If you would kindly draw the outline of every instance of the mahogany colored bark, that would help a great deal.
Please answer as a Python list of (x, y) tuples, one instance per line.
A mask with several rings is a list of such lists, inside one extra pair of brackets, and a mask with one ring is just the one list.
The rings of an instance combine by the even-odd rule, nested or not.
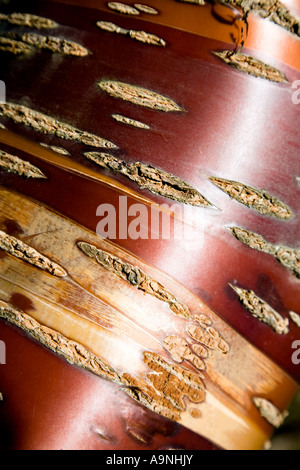
[[(111, 240), (141, 259), (167, 273), (201, 299), (225, 321), (299, 383), (299, 365), (292, 362), (292, 343), (299, 338), (299, 328), (291, 321), (288, 335), (279, 335), (244, 309), (229, 283), (252, 290), (286, 318), (291, 310), (299, 313), (300, 297), (299, 280), (269, 255), (249, 248), (234, 237), (227, 227), (237, 225), (262, 235), (271, 243), (299, 248), (300, 189), (295, 177), (300, 176), (299, 155), (299, 107), (291, 101), (291, 82), (300, 79), (300, 66), (293, 53), (300, 45), (276, 26), (253, 17), (250, 22), (249, 39), (243, 52), (254, 55), (284, 72), (289, 84), (277, 84), (241, 73), (220, 61), (212, 52), (232, 48), (229, 35), (235, 33), (235, 27), (220, 23), (211, 14), (211, 6), (199, 7), (166, 0), (161, 8), (166, 12), (154, 18), (144, 15), (137, 19), (114, 14), (100, 1), (100, 9), (39, 1), (26, 8), (26, 12), (51, 18), (60, 25), (56, 33), (83, 45), (93, 53), (83, 58), (63, 57), (42, 51), (21, 59), (2, 53), (0, 78), (7, 84), (7, 101), (22, 104), (114, 142), (119, 148), (114, 154), (129, 163), (137, 161), (152, 165), (185, 180), (205, 196), (217, 209), (199, 208), (202, 244), (189, 252), (179, 240), (143, 240), (117, 239)], [(71, 366), (1, 322), (0, 339), (7, 343), (7, 365), (0, 365), (0, 389), (5, 398), (0, 408), (2, 449), (74, 449), (217, 449), (208, 440), (135, 404), (114, 385)], [(120, 189), (58, 166), (47, 160), (47, 153), (30, 142), (60, 145), (71, 153), (70, 159), (99, 174), (108, 177), (156, 203), (173, 203), (138, 186), (123, 175), (98, 167), (82, 155), (89, 149), (80, 144), (45, 135), (1, 117), (1, 121), (10, 132), (0, 131), (1, 150), (14, 153), (35, 165), (48, 176), (46, 181), (26, 181), (15, 175), (0, 172), (1, 185), (36, 200), (95, 232), (99, 218), (96, 214), (98, 205), (108, 203), (118, 208)], [(232, 200), (209, 181), (209, 175), (225, 178), (266, 190), (285, 202), (293, 210), (293, 217), (287, 221), (266, 217)], [(174, 100), (185, 111), (172, 113), (161, 112), (116, 99), (101, 91), (97, 83), (104, 79), (125, 82), (152, 90)], [(114, 22), (123, 28), (149, 31), (166, 41), (166, 48), (144, 45), (129, 38), (102, 31), (95, 26), (98, 20)], [(167, 16), (178, 7), (178, 18), (184, 10), (199, 18), (199, 32), (192, 20), (190, 30), (187, 20), (174, 26)], [(114, 121), (111, 116), (117, 113), (151, 125), (150, 130), (136, 129)], [(260, 41), (266, 29), (285, 40), (274, 54), (268, 38)], [(23, 2), (8, 7), (9, 11), (24, 10)], [(204, 18), (209, 18), (214, 29), (211, 33), (207, 31)], [(128, 206), (137, 201), (131, 194), (128, 198)]]

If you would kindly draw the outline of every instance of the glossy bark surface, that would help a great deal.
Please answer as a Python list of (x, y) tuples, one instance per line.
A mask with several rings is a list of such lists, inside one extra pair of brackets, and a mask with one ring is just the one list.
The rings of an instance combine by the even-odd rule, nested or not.
[[(236, 34), (236, 26), (222, 23), (212, 15), (211, 5), (200, 7), (167, 0), (162, 4), (153, 0), (150, 4), (159, 10), (157, 17), (143, 14), (136, 18), (120, 15), (108, 9), (105, 2), (87, 3), (86, 8), (53, 2), (36, 2), (25, 11), (53, 19), (60, 27), (50, 32), (82, 45), (92, 53), (86, 57), (65, 57), (42, 50), (21, 58), (2, 53), (0, 77), (7, 85), (7, 101), (21, 104), (113, 142), (119, 148), (111, 153), (128, 163), (139, 161), (179, 177), (205, 196), (215, 207), (197, 208), (198, 242), (191, 246), (180, 240), (113, 238), (113, 242), (147, 264), (170, 276), (202, 301), (233, 329), (278, 366), (295, 381), (299, 382), (299, 365), (292, 362), (292, 343), (299, 338), (299, 328), (290, 320), (288, 334), (278, 335), (267, 325), (252, 317), (239, 301), (230, 284), (253, 291), (286, 319), (291, 311), (300, 312), (299, 280), (272, 257), (244, 245), (233, 236), (228, 227), (239, 226), (261, 235), (271, 244), (299, 248), (300, 167), (299, 162), (299, 107), (292, 102), (292, 82), (300, 79), (299, 40), (267, 20), (251, 16), (249, 20), (249, 35), (243, 51), (283, 71), (289, 83), (278, 84), (239, 72), (219, 60), (212, 52), (232, 48), (231, 34)], [(1, 322), (1, 338), (7, 345), (7, 364), (0, 369), (4, 400), (2, 412), (11, 430), (5, 448), (89, 448), (118, 449), (179, 447), (189, 449), (212, 449), (216, 447), (196, 434), (131, 402), (116, 386), (71, 367)], [(172, 201), (141, 188), (121, 174), (100, 168), (83, 155), (92, 147), (40, 133), (1, 116), (1, 123), (7, 128), (0, 131), (1, 150), (15, 154), (36, 166), (48, 176), (46, 181), (23, 180), (17, 175), (0, 172), (1, 185), (41, 203), (93, 232), (98, 224), (97, 208), (102, 204), (113, 204), (118, 214), (120, 196), (128, 195), (128, 206), (142, 202), (148, 210), (152, 203), (172, 205)], [(281, 220), (260, 214), (230, 198), (209, 180), (210, 175), (235, 181), (267, 191), (288, 205), (294, 214), (290, 220)], [(123, 82), (150, 90), (174, 101), (184, 110), (166, 113), (112, 97), (96, 84), (104, 80)], [(164, 39), (167, 47), (157, 47), (98, 29), (95, 23), (100, 20), (113, 22), (128, 30), (144, 30)], [(135, 128), (113, 120), (112, 114), (124, 115), (150, 126), (149, 130)], [(39, 146), (40, 142), (65, 148), (70, 154), (63, 156)], [(189, 224), (194, 214), (194, 208), (186, 207), (185, 223)], [(16, 225), (5, 226), (17, 235)], [(142, 415), (137, 426), (136, 410)], [(292, 5), (294, 11), (299, 13), (299, 5)], [(14, 28), (3, 24), (2, 30)], [(69, 432), (75, 421), (77, 428)], [(58, 416), (61, 428), (57, 431)]]

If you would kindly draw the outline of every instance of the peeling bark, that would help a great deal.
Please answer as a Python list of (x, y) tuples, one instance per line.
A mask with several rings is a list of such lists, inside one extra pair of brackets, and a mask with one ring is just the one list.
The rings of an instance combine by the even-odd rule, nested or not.
[(251, 313), (253, 317), (258, 319), (269, 326), (278, 334), (287, 334), (289, 331), (288, 324), (289, 326), (289, 320), (283, 317), (269, 305), (252, 291), (239, 288), (230, 284), (229, 284), (232, 289), (237, 293), (240, 300), (243, 306)]
[(113, 23), (108, 22), (104, 21), (98, 21), (97, 24), (98, 27), (103, 30), (106, 31), (131, 37), (131, 38), (143, 43), (156, 46), (160, 46), (165, 47), (166, 43), (163, 39), (153, 34), (144, 31), (130, 30), (124, 29)]
[(110, 9), (122, 14), (137, 16), (141, 13), (135, 8), (127, 4), (126, 4), (119, 2), (109, 2), (107, 5)]
[(121, 82), (113, 81), (102, 81), (98, 83), (98, 84), (101, 89), (113, 97), (127, 101), (139, 106), (150, 108), (156, 110), (167, 112), (181, 112), (184, 110), (179, 106), (171, 99), (152, 91), (136, 86)]
[(173, 200), (194, 206), (203, 207), (212, 207), (212, 204), (194, 188), (180, 178), (163, 171), (152, 166), (137, 162), (129, 164), (117, 158), (105, 153), (92, 152), (88, 152), (83, 155), (98, 165), (115, 172), (121, 173), (139, 185), (140, 189), (146, 189), (153, 193), (166, 197)]
[(52, 329), (42, 325), (29, 315), (13, 307), (0, 299), (0, 317), (8, 321), (28, 334), (37, 341), (72, 364), (83, 368), (97, 375), (115, 382), (120, 382), (120, 378), (116, 372), (100, 358), (96, 356), (89, 350), (77, 342), (73, 341)]
[(10, 119), (15, 123), (24, 125), (32, 128), (36, 131), (44, 134), (55, 135), (56, 137), (68, 140), (72, 140), (89, 146), (111, 148), (117, 148), (113, 143), (100, 137), (81, 130), (62, 122), (55, 118), (46, 115), (25, 106), (7, 102), (8, 103), (0, 103), (0, 115)]
[(102, 250), (98, 249), (94, 246), (84, 242), (78, 242), (78, 246), (84, 254), (90, 257), (103, 267), (140, 290), (155, 297), (160, 300), (169, 304), (170, 309), (178, 316), (182, 318), (189, 318), (190, 314), (189, 309), (175, 298), (174, 295), (167, 290), (158, 282), (138, 268), (117, 258)]
[(274, 196), (268, 193), (264, 190), (257, 189), (239, 182), (216, 177), (209, 177), (210, 181), (232, 198), (244, 205), (256, 211), (261, 214), (270, 216), (285, 220), (289, 219), (293, 216), (293, 212), (289, 207)]
[(0, 13), (0, 21), (4, 21), (14, 25), (21, 26), (25, 26), (30, 28), (41, 29), (52, 29), (57, 27), (58, 25), (56, 22), (50, 19), (30, 14), (24, 13), (18, 13), (16, 12), (8, 14)]
[(263, 418), (270, 424), (274, 427), (277, 428), (282, 425), (285, 418), (287, 417), (288, 413), (287, 411), (283, 412), (280, 412), (269, 400), (259, 397), (254, 397), (253, 400), (254, 403)]
[(40, 269), (49, 273), (54, 276), (60, 277), (64, 277), (68, 274), (62, 267), (50, 260), (46, 257), (33, 248), (14, 237), (0, 230), (0, 248), (7, 253), (32, 265)]
[(290, 271), (297, 277), (300, 278), (300, 250), (282, 246), (276, 246), (268, 242), (261, 236), (257, 234), (238, 227), (231, 227), (230, 229), (236, 238), (243, 243), (253, 249), (272, 255), (281, 264)]
[(46, 176), (36, 167), (28, 162), (23, 160), (16, 156), (12, 155), (0, 150), (0, 170), (2, 170), (22, 176), (26, 178), (31, 178), (46, 179)]
[(223, 60), (228, 65), (242, 72), (253, 76), (259, 78), (266, 79), (273, 82), (280, 83), (287, 83), (288, 81), (284, 73), (279, 70), (278, 69), (255, 58), (238, 52), (233, 53), (226, 51), (213, 52), (216, 56)]

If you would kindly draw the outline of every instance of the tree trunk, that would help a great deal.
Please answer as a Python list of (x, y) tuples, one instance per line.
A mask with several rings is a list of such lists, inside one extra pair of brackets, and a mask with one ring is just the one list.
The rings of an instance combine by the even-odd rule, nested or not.
[(254, 450), (268, 448), (274, 431), (282, 426), (298, 389), (300, 353), (299, 139), (300, 79), (299, 3), (242, 2), (224, 4), (183, 0), (152, 0), (146, 4), (71, 0), (38, 1), (30, 6), (20, 2), (2, 2), (0, 47), (2, 92), (0, 103), (0, 392), (1, 449), (198, 450)]

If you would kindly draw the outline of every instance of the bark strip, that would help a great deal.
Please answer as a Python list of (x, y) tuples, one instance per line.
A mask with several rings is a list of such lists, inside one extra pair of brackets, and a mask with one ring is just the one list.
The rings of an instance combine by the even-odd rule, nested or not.
[(208, 179), (228, 195), (240, 203), (256, 211), (261, 214), (270, 216), (285, 220), (289, 219), (293, 216), (293, 212), (289, 207), (274, 196), (268, 193), (264, 190), (257, 189), (239, 182), (212, 176)]
[(33, 248), (26, 244), (20, 240), (0, 230), (0, 248), (7, 253), (32, 265), (40, 269), (49, 273), (54, 276), (60, 277), (64, 277), (68, 274), (63, 268), (43, 255)]
[(36, 167), (28, 162), (23, 160), (16, 156), (10, 154), (6, 152), (0, 150), (0, 169), (12, 173), (28, 178), (46, 179), (46, 176)]
[(120, 378), (114, 370), (100, 358), (96, 356), (88, 349), (82, 345), (64, 336), (58, 332), (41, 324), (29, 315), (13, 307), (6, 302), (0, 300), (0, 317), (8, 321), (22, 330), (43, 345), (58, 355), (61, 356), (71, 364), (81, 367), (99, 376), (112, 381), (120, 383)]
[(119, 2), (109, 2), (107, 5), (110, 9), (115, 11), (118, 13), (129, 15), (137, 16), (141, 13), (137, 9), (127, 4)]
[(79, 57), (83, 57), (87, 56), (90, 52), (84, 47), (72, 41), (71, 41), (53, 36), (44, 36), (39, 34), (33, 33), (26, 33), (20, 36), (20, 40), (29, 45), (36, 48), (41, 49), (47, 50), (54, 53), (58, 53), (64, 55), (69, 55)]
[(136, 30), (129, 30), (122, 28), (115, 24), (110, 22), (102, 21), (98, 21), (97, 24), (98, 27), (103, 30), (106, 31), (131, 37), (131, 38), (143, 43), (156, 46), (160, 46), (165, 47), (166, 43), (163, 39), (153, 34), (144, 31)]
[(128, 117), (117, 114), (113, 114), (112, 116), (115, 121), (120, 122), (127, 125), (138, 128), (148, 130), (150, 129), (150, 126), (146, 124)]
[(30, 46), (21, 41), (16, 40), (5, 37), (0, 37), (0, 51), (7, 52), (11, 53), (15, 55), (28, 54), (33, 52), (34, 51), (33, 47)]
[(135, 3), (134, 6), (137, 9), (141, 12), (147, 14), (153, 15), (157, 15), (159, 13), (155, 8), (151, 7), (150, 6), (145, 4)]
[(78, 242), (77, 245), (82, 252), (94, 260), (104, 268), (116, 275), (138, 289), (157, 298), (162, 301), (168, 303), (171, 310), (176, 315), (182, 318), (189, 318), (190, 314), (189, 309), (182, 303), (175, 298), (175, 296), (166, 289), (158, 282), (145, 273), (140, 269), (130, 264), (125, 262), (118, 258), (86, 242)]
[(232, 54), (231, 51), (224, 50), (226, 51), (213, 52), (216, 56), (223, 60), (228, 65), (242, 72), (255, 77), (260, 78), (266, 79), (273, 82), (280, 83), (287, 83), (288, 81), (284, 73), (272, 66), (263, 62), (256, 58), (246, 55), (242, 53), (236, 52)]
[(14, 25), (21, 26), (25, 26), (30, 28), (41, 29), (52, 29), (58, 27), (58, 24), (54, 21), (50, 19), (30, 14), (14, 12), (9, 14), (0, 13), (0, 21), (4, 21)]
[(139, 185), (140, 189), (146, 189), (153, 193), (166, 197), (170, 199), (190, 205), (200, 207), (212, 207), (212, 204), (201, 194), (194, 188), (183, 180), (162, 170), (156, 168), (151, 165), (144, 164), (139, 162), (128, 164), (121, 160), (106, 153), (90, 152), (85, 152), (85, 157), (102, 167), (124, 175)]
[(147, 89), (121, 82), (115, 81), (105, 80), (98, 83), (99, 87), (105, 92), (109, 94), (110, 96), (130, 102), (136, 105), (145, 107), (150, 108), (156, 110), (167, 112), (181, 112), (184, 110), (179, 106), (172, 100), (162, 95)]
[(300, 250), (288, 247), (280, 246), (276, 246), (266, 241), (263, 237), (258, 234), (246, 230), (239, 227), (231, 227), (230, 229), (236, 238), (243, 243), (253, 249), (272, 255), (281, 264), (290, 271), (298, 278), (300, 278)]
[(102, 148), (117, 148), (116, 145), (109, 141), (100, 137), (74, 127), (68, 124), (64, 123), (53, 117), (44, 114), (22, 105), (6, 102), (8, 103), (0, 103), (0, 115), (10, 119), (17, 124), (22, 124), (32, 128), (39, 133), (54, 135), (59, 138), (75, 141), (90, 146)]
[(229, 284), (232, 289), (236, 292), (243, 306), (251, 313), (253, 317), (258, 319), (269, 326), (278, 334), (287, 334), (289, 331), (288, 324), (289, 326), (289, 320), (283, 317), (268, 304), (262, 299), (256, 295), (253, 291), (240, 288)]
[(253, 400), (254, 403), (263, 418), (270, 424), (274, 427), (276, 428), (280, 427), (283, 423), (284, 419), (287, 417), (288, 413), (287, 411), (281, 412), (274, 406), (272, 402), (264, 398), (260, 397), (254, 397)]
[(300, 328), (300, 315), (297, 313), (293, 311), (290, 311), (289, 314), (290, 317), (293, 322), (296, 326)]

